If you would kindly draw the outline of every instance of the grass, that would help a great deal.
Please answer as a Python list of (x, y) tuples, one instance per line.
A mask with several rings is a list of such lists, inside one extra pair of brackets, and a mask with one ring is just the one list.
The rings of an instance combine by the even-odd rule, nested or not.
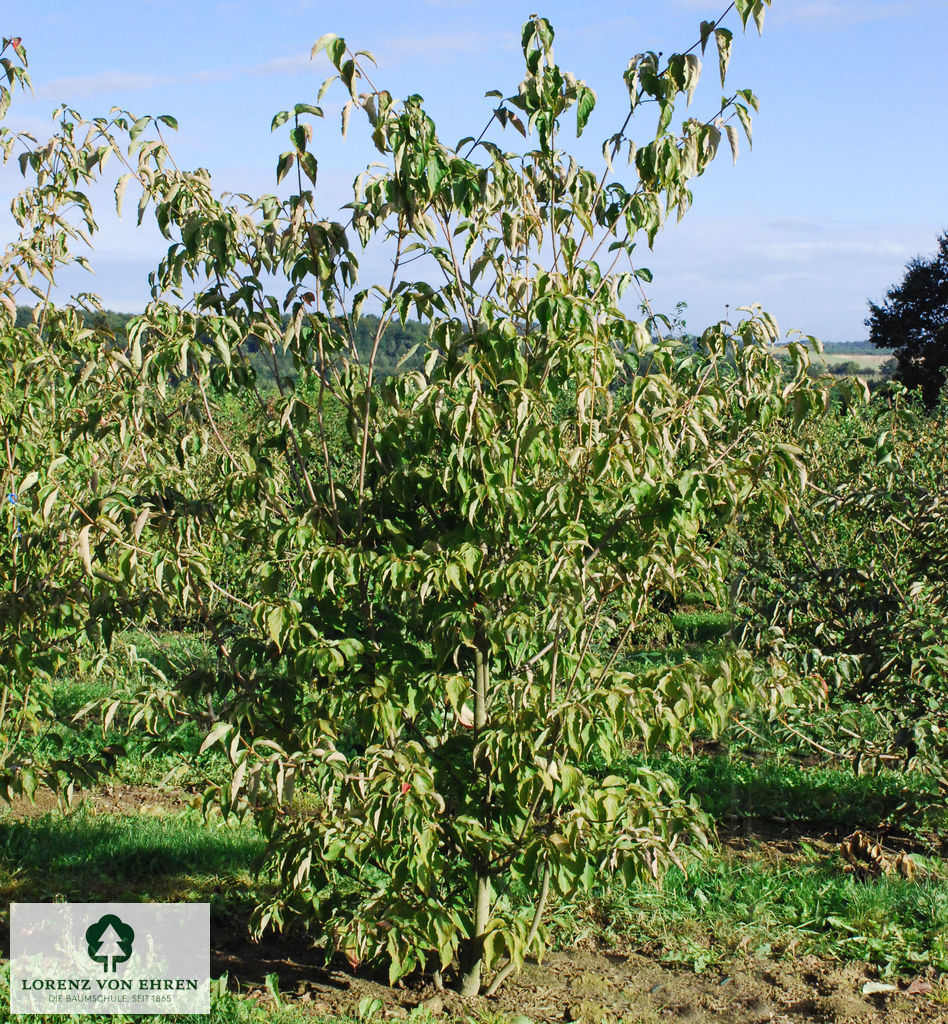
[(909, 823), (920, 838), (948, 827), (948, 812), (937, 802), (938, 786), (931, 777), (921, 772), (880, 771), (871, 775), (855, 775), (850, 768), (824, 765), (803, 765), (774, 758), (752, 759), (740, 751), (730, 754), (698, 757), (668, 756), (651, 759), (651, 764), (674, 777), (686, 795), (695, 795), (704, 810), (720, 823), (735, 818), (777, 819), (813, 829), (851, 830)]
[[(687, 874), (673, 868), (659, 887), (602, 885), (590, 897), (554, 902), (551, 923), (554, 945), (564, 949), (589, 938), (625, 952), (641, 952), (701, 973), (741, 951), (769, 958), (808, 953), (844, 961), (864, 960), (878, 965), (884, 973), (918, 972), (924, 965), (948, 971), (948, 883), (934, 871), (926, 880), (910, 882), (900, 879), (859, 882), (843, 872), (841, 861), (830, 844), (801, 843), (792, 854), (777, 856), (772, 846), (751, 843), (741, 852), (719, 846), (690, 866)], [(22, 819), (0, 816), (0, 886), (6, 902), (68, 898), (85, 901), (209, 900), (213, 919), (241, 907), (245, 910), (259, 890), (253, 871), (264, 842), (253, 826), (206, 822), (193, 811), (158, 818), (98, 816), (82, 810), (72, 815)], [(841, 787), (843, 772), (738, 763), (721, 757), (698, 759), (703, 769), (685, 776), (685, 759), (663, 763), (712, 810), (716, 793), (727, 784), (757, 786), (774, 797), (804, 778), (840, 793), (841, 807), (849, 798), (880, 811), (893, 791), (895, 778), (855, 779), (851, 791)], [(282, 1008), (223, 992), (215, 1001), (210, 1024), (276, 1022), (368, 1020), (370, 1012), (349, 1017), (320, 1017), (299, 1006)], [(190, 1021), (192, 1017), (171, 1015), (155, 1021)], [(8, 1022), (0, 1008), (0, 1024)]]
[(860, 883), (842, 872), (837, 857), (804, 845), (797, 858), (774, 863), (759, 851), (743, 858), (728, 850), (716, 851), (702, 864), (685, 873), (672, 868), (660, 888), (602, 889), (588, 902), (557, 908), (559, 943), (564, 946), (593, 935), (618, 947), (659, 955), (666, 961), (684, 964), (699, 971), (741, 950), (760, 956), (790, 956), (808, 953), (844, 961), (863, 960), (876, 964), (886, 973), (918, 971), (923, 964), (948, 971), (948, 882), (940, 879), (923, 882), (889, 879)]
[[(289, 1003), (281, 1006), (268, 1005), (227, 992), (212, 995), (210, 1015), (184, 1014), (160, 1014), (143, 1018), (155, 1024), (243, 1024), (297, 1024), (304, 1021), (308, 1024), (317, 1024), (321, 1021), (343, 1024), (353, 1018), (321, 1017)], [(77, 1015), (42, 1014), (12, 1015), (9, 1011), (9, 966), (4, 964), (0, 976), (0, 1024), (48, 1024), (52, 1021), (76, 1021)], [(87, 1024), (131, 1024), (142, 1019), (141, 1015), (120, 1015), (84, 1014), (80, 1017)]]
[[(48, 728), (21, 740), (20, 747), (24, 754), (33, 757), (41, 767), (56, 760), (70, 761), (96, 757), (104, 744), (100, 715), (93, 713), (76, 720), (75, 715), (88, 704), (133, 691), (142, 681), (143, 667), (131, 662), (118, 682), (107, 676), (64, 675), (54, 681), (52, 688), (51, 721)], [(112, 779), (117, 782), (132, 785), (156, 785), (166, 778), (180, 786), (198, 786), (209, 780), (220, 784), (227, 778), (226, 756), (218, 749), (199, 753), (205, 735), (193, 721), (164, 731), (159, 741), (142, 730), (119, 736), (126, 723), (120, 712), (116, 717), (107, 742), (114, 743), (120, 737), (124, 754), (119, 758)], [(199, 637), (173, 633), (159, 634), (132, 630), (116, 638), (113, 651), (119, 659), (133, 652), (172, 680), (202, 665), (212, 664), (212, 654), (207, 644)]]
[(671, 618), (676, 631), (682, 639), (691, 644), (708, 644), (722, 639), (729, 634), (734, 624), (734, 618), (729, 612), (707, 611), (676, 612)]
[(265, 842), (254, 826), (206, 822), (196, 810), (156, 817), (138, 815), (95, 815), (82, 809), (72, 815), (16, 818), (9, 814), (0, 817), (0, 889), (4, 902), (41, 902), (53, 899), (69, 899), (85, 902), (168, 900), (204, 900), (231, 905), (251, 900), (255, 888), (254, 871)]
[(632, 757), (612, 769), (627, 774), (643, 763), (669, 773), (718, 825), (744, 821), (776, 819), (782, 831), (814, 838), (779, 845), (749, 839), (739, 852), (727, 846), (715, 846), (689, 864), (687, 874), (672, 868), (659, 888), (600, 886), (589, 898), (559, 902), (554, 912), (555, 943), (564, 948), (584, 939), (603, 940), (619, 948), (647, 953), (701, 971), (741, 950), (765, 957), (810, 953), (843, 961), (866, 960), (889, 972), (912, 972), (926, 965), (948, 971), (948, 884), (938, 858), (914, 858), (921, 871), (914, 882), (896, 878), (862, 882), (844, 872), (835, 837), (822, 838), (827, 831), (839, 835), (896, 824), (939, 850), (939, 836), (948, 830), (948, 813), (937, 798), (937, 784), (922, 772), (881, 771), (872, 775), (855, 775), (849, 767), (801, 764), (772, 756), (757, 759), (740, 750), (701, 756)]
[[(948, 884), (935, 860), (927, 877), (911, 882), (900, 879), (858, 882), (845, 873), (832, 843), (813, 838), (777, 855), (774, 845), (747, 843), (742, 851), (718, 846), (685, 873), (673, 868), (659, 888), (600, 886), (590, 896), (554, 903), (551, 924), (555, 944), (564, 948), (589, 937), (701, 971), (739, 950), (775, 958), (805, 952), (846, 961), (868, 960), (888, 972), (917, 972), (923, 965), (948, 971)], [(85, 808), (72, 814), (22, 818), (0, 812), (0, 887), (5, 903), (65, 899), (84, 901), (199, 900), (212, 903), (212, 921), (245, 914), (269, 882), (254, 875), (265, 842), (253, 825), (207, 821), (195, 811), (178, 812), (156, 806), (157, 816), (96, 814)], [(948, 812), (939, 804), (937, 785), (924, 773), (887, 770), (858, 776), (846, 765), (804, 763), (777, 733), (765, 734), (756, 752), (736, 747), (692, 757), (660, 755), (646, 762), (671, 774), (717, 823), (776, 819), (803, 836), (897, 825), (934, 845), (948, 829)], [(195, 757), (203, 735), (191, 724), (171, 734), (171, 743), (157, 756), (148, 737), (131, 736), (114, 781), (152, 786), (178, 763)], [(635, 652), (632, 659), (648, 664), (681, 656), (709, 659), (732, 626), (728, 614), (703, 609), (678, 611), (670, 617), (678, 647)], [(214, 1004), (209, 1024), (365, 1020), (373, 1016), (367, 1007), (350, 1018), (321, 1017), (298, 1006), (281, 1008), (221, 991)], [(112, 693), (108, 680), (62, 679), (54, 689), (55, 717), (65, 723), (87, 702)], [(59, 730), (60, 741), (43, 736), (32, 738), (33, 750), (47, 756), (94, 751), (102, 736), (98, 725), (90, 722)], [(161, 638), (162, 671), (172, 672), (185, 659), (205, 656), (203, 649), (171, 651)], [(217, 755), (201, 755), (190, 770), (195, 777), (227, 770)], [(609, 770), (633, 773), (646, 759), (632, 755)], [(7, 1024), (6, 999), (0, 990), (0, 1024)], [(153, 1020), (192, 1020), (180, 1014)], [(137, 639), (141, 650), (151, 641), (147, 636)]]

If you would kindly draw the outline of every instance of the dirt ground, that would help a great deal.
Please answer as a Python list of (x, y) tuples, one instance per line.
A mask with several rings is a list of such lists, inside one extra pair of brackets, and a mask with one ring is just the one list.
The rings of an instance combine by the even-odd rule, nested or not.
[[(362, 1002), (379, 1000), (377, 1016), (393, 1020), (405, 1018), (418, 1006), (435, 1015), (488, 1023), (496, 1014), (538, 1022), (571, 1021), (583, 1024), (658, 1024), (662, 1022), (749, 1024), (923, 1024), (948, 1021), (948, 980), (929, 975), (882, 982), (873, 968), (857, 964), (842, 965), (810, 956), (781, 961), (739, 956), (698, 974), (645, 955), (593, 948), (549, 953), (541, 963), (528, 962), (521, 974), (512, 976), (495, 997), (464, 1000), (451, 991), (440, 992), (419, 981), (390, 989), (385, 979), (340, 963), (326, 968), (323, 955), (302, 940), (275, 936), (257, 943), (249, 940), (246, 921), (237, 916), (212, 922), (212, 976), (228, 975), (230, 987), (266, 1001), (265, 977), (275, 973), (282, 998), (312, 1010), (314, 1015), (355, 1013)], [(149, 787), (114, 786), (98, 792), (88, 802), (95, 814), (168, 814), (182, 810), (195, 799), (183, 791), (160, 792)], [(751, 838), (746, 828), (737, 828), (724, 840), (739, 854), (750, 840), (757, 856), (792, 857), (797, 840), (781, 827), (761, 830)], [(15, 816), (32, 816), (57, 812), (55, 796), (40, 793), (34, 803), (18, 802), (11, 809)], [(871, 990), (880, 984), (896, 985), (896, 990)], [(829, 847), (838, 837), (827, 835), (821, 838)]]
[[(137, 814), (156, 815), (179, 812), (196, 803), (196, 796), (181, 789), (161, 789), (151, 786), (109, 785), (98, 790), (93, 794), (83, 794), (84, 805), (97, 815), (128, 815)], [(15, 798), (9, 806), (9, 815), (19, 818), (30, 818), (59, 813), (65, 808), (52, 790), (39, 789), (31, 800), (21, 797)]]
[(520, 975), (511, 978), (495, 997), (463, 1000), (453, 992), (409, 985), (391, 989), (383, 981), (340, 968), (325, 969), (309, 950), (291, 951), (277, 943), (249, 944), (240, 937), (214, 936), (214, 974), (227, 970), (231, 978), (251, 981), (251, 993), (267, 1000), (261, 984), (266, 973), (277, 972), (283, 997), (308, 1006), (317, 1014), (354, 1012), (363, 1000), (379, 1000), (383, 1019), (402, 1019), (418, 1006), (439, 1014), (484, 1021), (499, 1013), (513, 1019), (519, 1014), (535, 1022), (574, 1021), (583, 1024), (656, 1024), (660, 1022), (771, 1024), (920, 1024), (948, 1020), (948, 1003), (940, 1003), (942, 989), (935, 979), (900, 980), (897, 992), (862, 993), (863, 985), (878, 981), (875, 972), (857, 965), (837, 965), (808, 956), (789, 962), (742, 959), (731, 962), (722, 972), (698, 974), (662, 964), (642, 955), (621, 955), (597, 950), (551, 953), (540, 964), (528, 963)]

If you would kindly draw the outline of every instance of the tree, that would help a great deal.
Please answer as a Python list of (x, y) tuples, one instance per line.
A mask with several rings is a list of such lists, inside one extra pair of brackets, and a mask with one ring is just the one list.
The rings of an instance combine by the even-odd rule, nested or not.
[[(755, 309), (736, 327), (715, 323), (688, 348), (654, 333), (659, 319), (630, 320), (621, 297), (648, 276), (632, 257), (640, 237), (652, 243), (666, 215), (687, 211), (690, 181), (705, 170), (725, 136), (736, 153), (738, 123), (749, 137), (754, 95), (743, 88), (671, 132), (677, 101), (690, 102), (702, 70), (697, 51), (714, 41), (723, 88), (733, 34), (720, 19), (702, 23), (696, 45), (680, 55), (637, 54), (625, 72), (630, 115), (605, 144), (601, 175), (582, 167), (562, 149), (568, 111), (581, 135), (596, 103), (593, 90), (554, 63), (550, 23), (533, 16), (522, 29), (525, 77), (513, 95), (498, 94), (487, 127), (453, 147), (442, 142), (418, 95), (399, 102), (372, 81), (371, 59), (332, 34), (320, 40), (344, 89), (343, 131), (354, 111), (363, 114), (384, 165), (361, 174), (342, 222), (316, 214), (312, 120), (323, 115), (317, 104), (301, 103), (273, 119), (292, 128), (276, 177), (295, 182), (290, 198), (215, 197), (206, 171), (181, 172), (149, 132), (170, 120), (116, 116), (115, 132), (128, 134), (131, 169), (117, 186), (140, 185), (139, 216), (152, 203), (170, 249), (152, 277), (154, 299), (128, 330), (103, 386), (117, 401), (113, 470), (77, 511), (79, 566), (106, 589), (94, 612), (122, 607), (144, 619), (182, 610), (198, 615), (215, 642), (217, 666), (175, 684), (157, 675), (132, 702), (132, 720), (157, 731), (195, 713), (194, 694), (210, 699), (218, 719), (205, 745), (223, 744), (234, 769), (229, 784), (207, 792), (224, 810), (258, 815), (281, 886), (257, 916), (258, 927), (302, 925), (328, 950), (389, 963), (392, 979), (417, 968), (448, 973), (463, 994), (476, 994), (490, 969), (492, 989), (545, 940), (544, 910), (550, 893), (569, 894), (608, 873), (627, 879), (658, 876), (689, 837), (701, 837), (701, 814), (661, 772), (611, 770), (631, 744), (680, 748), (697, 727), (718, 732), (736, 700), (786, 701), (799, 684), (778, 661), (756, 665), (746, 652), (730, 649), (712, 666), (686, 662), (641, 675), (621, 669), (624, 646), (657, 600), (696, 584), (723, 595), (739, 517), (757, 513), (784, 522), (806, 476), (793, 428), (826, 408), (825, 382), (808, 379), (806, 347), (789, 345), (794, 373), (785, 381), (771, 350), (778, 333), (772, 318)], [(380, 382), (377, 360), (386, 329), (413, 310), (428, 325), (423, 368)], [(379, 238), (392, 247), (392, 278), (366, 288), (358, 283), (358, 248)], [(258, 408), (242, 435), (223, 430), (214, 391), (245, 394)], [(279, 396), (265, 401), (246, 368), (248, 337), (273, 366)], [(380, 309), (367, 359), (357, 343), (361, 309), (370, 298)], [(326, 411), (345, 409), (348, 452), (331, 451)], [(639, 109), (655, 109), (658, 125), (637, 146), (626, 132)], [(421, 257), (444, 278), (439, 286), (402, 276)], [(523, 137), (523, 152), (509, 152), (488, 134), (507, 128)], [(766, 2), (737, 1), (740, 19), (761, 22)], [(298, 384), (286, 387), (277, 356), (292, 358)], [(628, 153), (632, 186), (614, 168), (620, 151)], [(281, 274), (290, 286), (280, 298), (267, 291)]]
[(870, 330), (869, 340), (878, 347), (893, 350), (898, 366), (893, 378), (911, 389), (919, 389), (927, 406), (934, 407), (945, 382), (945, 369), (948, 365), (948, 231), (939, 237), (937, 253), (928, 259), (917, 257), (908, 264), (902, 282), (888, 291), (882, 304), (869, 303), (870, 317), (865, 321)]
[(110, 926), (103, 934), (100, 939), (100, 945), (95, 957), (105, 964), (105, 970), (109, 971), (109, 962), (111, 959), (111, 969), (114, 973), (116, 961), (125, 959), (125, 951), (120, 947), (121, 940), (117, 932)]
[[(499, 966), (492, 989), (545, 939), (543, 913), (549, 893), (569, 894), (610, 872), (629, 878), (658, 875), (699, 821), (669, 778), (643, 769), (625, 778), (609, 770), (631, 742), (679, 747), (698, 726), (718, 731), (735, 699), (786, 693), (782, 671), (732, 651), (711, 669), (687, 663), (644, 676), (619, 670), (623, 646), (659, 594), (680, 591), (688, 579), (722, 592), (736, 518), (755, 509), (780, 521), (802, 479), (801, 451), (788, 441), (787, 425), (824, 409), (822, 389), (805, 378), (805, 352), (795, 346), (796, 374), (785, 387), (768, 350), (777, 333), (766, 315), (708, 329), (692, 352), (651, 335), (656, 323), (630, 321), (619, 301), (644, 275), (630, 259), (639, 234), (653, 240), (667, 211), (685, 212), (689, 185), (735, 130), (722, 116), (687, 119), (679, 135), (668, 130), (677, 98), (690, 98), (701, 68), (696, 54), (638, 56), (626, 72), (631, 114), (649, 97), (659, 111), (655, 137), (630, 151), (635, 183), (629, 190), (609, 168), (627, 142), (626, 125), (605, 143), (608, 166), (600, 178), (559, 149), (567, 111), (581, 134), (595, 103), (591, 89), (554, 64), (551, 25), (535, 17), (523, 27), (525, 79), (510, 98), (499, 92), (489, 126), (513, 128), (528, 141), (525, 153), (509, 153), (483, 131), (450, 148), (442, 142), (418, 95), (399, 103), (372, 82), (369, 59), (333, 35), (321, 39), (347, 94), (343, 122), (362, 110), (386, 167), (357, 179), (350, 221), (361, 243), (387, 238), (395, 254), (391, 281), (353, 293), (356, 259), (345, 225), (313, 216), (312, 107), (302, 104), (273, 120), (293, 125), (277, 178), (295, 169), (297, 191), (282, 208), (264, 198), (246, 213), (208, 199), (165, 201), (156, 185), (160, 214), (176, 234), (158, 280), (169, 289), (189, 278), (214, 281), (198, 300), (208, 334), (239, 340), (248, 306), (263, 345), (288, 347), (317, 401), (307, 407), (287, 393), (253, 471), (221, 450), (213, 519), (189, 519), (193, 537), (173, 554), (183, 592), (211, 578), (202, 554), (235, 528), (259, 549), (255, 596), (219, 633), (225, 658), (212, 699), (227, 710), (207, 740), (228, 750), (236, 774), (216, 797), (227, 810), (260, 807), (281, 889), (258, 913), (258, 926), (302, 924), (319, 943), (360, 960), (385, 958), (393, 978), (419, 967), (450, 972), (462, 993), (477, 993), (484, 971)], [(430, 325), (424, 369), (375, 387), (376, 357), (385, 326), (413, 311)], [(165, 305), (156, 302), (136, 328), (162, 339), (143, 356), (146, 374), (195, 356), (195, 331), (154, 331), (168, 321)], [(333, 472), (321, 426), (322, 394), (332, 393), (349, 409), (352, 473)], [(370, 293), (382, 308), (368, 361), (337, 356)], [(286, 331), (259, 277), (270, 260), (298, 284), (281, 304), (293, 313)], [(403, 261), (424, 256), (443, 274), (443, 285), (401, 278)], [(754, 96), (744, 89), (725, 99), (724, 113), (748, 127)], [(731, 33), (717, 22), (702, 25), (701, 42), (716, 39), (724, 78)], [(290, 785), (314, 795), (312, 812), (293, 809)], [(235, 241), (217, 246), (215, 226), (224, 225)], [(763, 6), (739, 4), (745, 21)]]
[[(56, 720), (49, 685), (57, 672), (80, 665), (99, 659), (94, 644), (111, 637), (116, 620), (128, 618), (117, 606), (113, 582), (92, 571), (90, 532), (97, 516), (107, 518), (108, 492), (119, 484), (111, 463), (116, 450), (128, 450), (129, 431), (136, 428), (133, 398), (122, 365), (128, 363), (112, 330), (121, 331), (123, 318), (107, 314), (87, 295), (65, 309), (56, 309), (49, 300), (57, 269), (77, 259), (70, 248), (97, 230), (86, 190), (101, 172), (106, 156), (118, 150), (108, 118), (85, 124), (75, 112), (63, 107), (53, 115), (59, 123), (56, 136), (40, 145), (29, 133), (16, 135), (0, 125), (0, 150), (6, 163), (15, 152), (29, 186), (12, 200), (11, 211), (20, 234), (0, 254), (0, 432), (4, 448), (0, 464), (0, 786), (0, 797), (30, 796), (41, 782), (72, 796), (75, 784), (88, 784), (114, 763), (122, 749), (108, 745), (94, 755), (60, 759), (39, 766), (19, 741), (42, 730), (60, 732), (69, 726)], [(0, 94), (0, 117), (7, 113), (13, 85), (30, 88), (25, 49), (19, 36), (0, 43), (4, 73)], [(28, 291), (36, 307), (29, 314), (15, 299)]]

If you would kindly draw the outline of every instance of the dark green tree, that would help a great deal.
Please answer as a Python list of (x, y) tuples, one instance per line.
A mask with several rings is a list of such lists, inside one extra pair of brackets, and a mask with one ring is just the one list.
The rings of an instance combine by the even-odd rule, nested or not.
[(935, 405), (945, 382), (945, 368), (948, 364), (948, 231), (939, 236), (937, 253), (928, 259), (917, 257), (908, 264), (903, 281), (888, 291), (881, 306), (870, 301), (870, 316), (865, 322), (870, 330), (869, 340), (878, 347), (892, 350), (898, 363), (894, 378), (912, 389), (919, 389), (926, 404), (930, 407)]

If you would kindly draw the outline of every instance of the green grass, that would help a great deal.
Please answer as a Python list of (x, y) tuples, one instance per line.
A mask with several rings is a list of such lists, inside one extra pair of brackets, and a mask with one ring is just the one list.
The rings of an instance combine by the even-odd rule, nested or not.
[[(74, 761), (96, 759), (105, 745), (119, 744), (125, 752), (117, 761), (112, 781), (133, 785), (157, 785), (165, 779), (179, 786), (202, 786), (206, 781), (223, 782), (228, 776), (226, 757), (219, 749), (199, 753), (205, 734), (194, 721), (167, 728), (160, 738), (149, 736), (142, 728), (125, 733), (125, 720), (121, 711), (116, 716), (108, 733), (103, 737), (100, 713), (90, 713), (76, 721), (76, 713), (94, 701), (119, 698), (132, 692), (142, 684), (144, 668), (132, 663), (126, 668), (119, 667), (118, 680), (102, 675), (62, 674), (52, 685), (50, 723), (36, 734), (22, 736), (17, 747), (23, 755), (34, 758), (40, 767), (47, 767), (55, 760)], [(132, 648), (172, 680), (200, 666), (213, 665), (213, 653), (203, 638), (179, 633), (160, 634), (128, 631), (115, 638), (113, 656), (119, 664)]]
[(782, 831), (815, 838), (781, 846), (748, 840), (740, 856), (727, 847), (714, 848), (691, 863), (687, 874), (672, 868), (660, 888), (602, 886), (589, 898), (559, 902), (554, 912), (555, 943), (564, 948), (581, 939), (602, 939), (620, 948), (633, 948), (700, 971), (740, 949), (768, 957), (807, 952), (844, 961), (867, 960), (887, 971), (910, 972), (926, 965), (948, 971), (948, 884), (939, 858), (915, 858), (921, 870), (914, 882), (898, 878), (861, 882), (844, 872), (834, 837), (820, 838), (825, 831), (840, 834), (894, 825), (939, 851), (948, 821), (935, 781), (922, 772), (881, 771), (871, 775), (855, 775), (849, 766), (804, 765), (773, 756), (758, 758), (739, 751), (703, 756), (632, 756), (612, 770), (629, 774), (642, 764), (667, 772), (718, 824), (777, 820)]
[[(887, 971), (948, 970), (948, 886), (937, 865), (928, 880), (860, 882), (845, 874), (833, 845), (813, 839), (778, 857), (771, 845), (750, 846), (739, 855), (717, 848), (685, 874), (674, 868), (659, 888), (602, 886), (590, 897), (556, 903), (552, 909), (553, 942), (563, 948), (582, 938), (604, 939), (618, 948), (634, 948), (699, 971), (740, 949), (772, 957), (806, 952), (847, 961), (865, 959)], [(254, 873), (265, 843), (254, 826), (207, 822), (195, 812), (110, 817), (82, 810), (73, 814), (21, 819), (0, 812), (0, 889), (6, 902), (58, 899), (91, 900), (206, 900), (212, 904), (212, 920), (233, 914), (243, 917), (269, 883)], [(884, 771), (858, 776), (847, 765), (800, 763), (801, 749), (776, 731), (762, 732), (753, 750), (737, 747), (699, 756), (631, 756), (608, 770), (632, 773), (643, 764), (669, 772), (717, 823), (778, 819), (802, 835), (896, 825), (933, 845), (948, 828), (948, 813), (942, 808), (936, 783), (921, 772)], [(194, 774), (227, 772), (223, 763), (196, 757), (203, 734), (193, 723), (173, 732), (169, 747), (157, 757), (147, 736), (132, 735), (114, 781), (154, 785), (175, 763), (191, 760)], [(671, 618), (680, 647), (637, 652), (636, 659), (712, 658), (732, 622), (724, 612), (678, 611)], [(264, 1021), (343, 1020), (270, 1007), (225, 993), (215, 1001), (211, 1024)], [(106, 680), (63, 680), (55, 685), (56, 718), (66, 722), (85, 702), (112, 692)], [(63, 744), (73, 752), (92, 751), (101, 740), (100, 728), (92, 722), (64, 732)], [(49, 756), (63, 753), (48, 736), (31, 741)], [(180, 1016), (154, 1020), (191, 1020)]]
[[(699, 972), (739, 951), (778, 957), (806, 953), (848, 961), (866, 960), (889, 972), (917, 972), (923, 965), (948, 971), (948, 887), (934, 863), (930, 879), (858, 882), (844, 872), (833, 844), (814, 842), (778, 856), (772, 846), (751, 844), (739, 855), (726, 848), (713, 849), (684, 873), (673, 868), (659, 887), (603, 885), (590, 897), (554, 903), (551, 922), (554, 945), (564, 949), (585, 938), (603, 941), (618, 949), (640, 951)], [(253, 826), (206, 822), (193, 811), (159, 818), (98, 816), (82, 811), (72, 815), (22, 819), (0, 816), (0, 886), (6, 902), (65, 898), (81, 900), (209, 900), (214, 918), (238, 909), (245, 912), (263, 884), (252, 874), (264, 843)], [(837, 794), (823, 814), (848, 824), (856, 815), (880, 814), (906, 787), (898, 773), (858, 778), (837, 770), (748, 762), (719, 757), (659, 759), (712, 813), (728, 815), (730, 806), (745, 807), (752, 792), (759, 808), (788, 811), (787, 794), (797, 793), (799, 810), (813, 819), (813, 792)], [(344, 1020), (306, 1016), (303, 1010), (262, 1009), (256, 1001), (223, 995), (209, 1020), (221, 1024), (275, 1020), (291, 1024), (298, 1020)], [(725, 792), (736, 787), (736, 805)]]
[(948, 827), (948, 815), (937, 801), (938, 785), (925, 773), (883, 770), (871, 775), (855, 775), (850, 767), (808, 766), (772, 758), (752, 759), (740, 752), (726, 755), (693, 757), (671, 756), (652, 758), (649, 763), (674, 777), (686, 795), (694, 794), (705, 811), (717, 821), (727, 822), (732, 816), (767, 819), (777, 818), (814, 828), (874, 828), (884, 824), (910, 824), (919, 833)]
[[(272, 1004), (266, 1005), (252, 999), (243, 998), (229, 991), (212, 995), (210, 1015), (186, 1014), (163, 1014), (151, 1016), (121, 1014), (117, 1015), (83, 1014), (80, 1019), (87, 1024), (131, 1024), (144, 1019), (155, 1024), (244, 1024), (297, 1024), (304, 1021), (308, 1024), (318, 1024), (322, 1021), (344, 1024), (354, 1018), (330, 1017), (312, 1014), (299, 1006), (287, 1004), (277, 1007)], [(0, 973), (0, 1024), (48, 1024), (52, 1022), (66, 1022), (78, 1020), (77, 1015), (12, 1015), (9, 1011), (9, 966), (4, 964)]]
[(804, 845), (798, 858), (775, 863), (758, 853), (743, 861), (728, 851), (715, 851), (704, 864), (691, 868), (687, 875), (672, 868), (660, 888), (603, 889), (586, 903), (558, 907), (559, 944), (564, 945), (595, 935), (620, 948), (634, 948), (699, 970), (742, 949), (762, 956), (787, 956), (808, 953), (844, 960), (868, 960), (888, 972), (912, 972), (927, 964), (941, 971), (948, 970), (948, 881), (909, 881), (899, 879), (859, 882), (843, 872), (837, 856)]
[[(81, 902), (204, 901), (211, 903), (212, 920), (249, 911), (260, 884), (253, 873), (265, 843), (254, 826), (207, 822), (195, 811), (163, 816), (98, 816), (81, 809), (74, 814), (15, 819), (9, 812), (0, 814), (0, 890), (4, 904), (65, 899)], [(319, 1017), (298, 1006), (277, 1007), (222, 991), (212, 999), (211, 1016), (180, 1014), (149, 1016), (148, 1021), (187, 1024), (294, 1024), (298, 1022), (337, 1021), (341, 1024), (345, 1018)], [(74, 1019), (64, 1015), (16, 1016), (9, 1015), (8, 969), (5, 964), (0, 975), (0, 1024), (25, 1024)], [(82, 1015), (91, 1024), (127, 1024), (139, 1016)], [(2, 926), (7, 927), (5, 911)]]
[(679, 612), (672, 614), (671, 619), (678, 634), (686, 641), (693, 644), (706, 644), (722, 639), (729, 634), (734, 624), (734, 617), (727, 612), (700, 610), (699, 611)]
[(233, 825), (217, 821), (206, 822), (196, 811), (152, 817), (139, 814), (126, 816), (94, 815), (82, 809), (72, 815), (17, 819), (8, 813), (0, 817), (0, 890), (5, 901), (29, 902), (63, 898), (81, 901), (205, 900), (232, 905), (250, 900), (255, 887), (254, 872), (265, 843), (257, 830), (249, 824)]

